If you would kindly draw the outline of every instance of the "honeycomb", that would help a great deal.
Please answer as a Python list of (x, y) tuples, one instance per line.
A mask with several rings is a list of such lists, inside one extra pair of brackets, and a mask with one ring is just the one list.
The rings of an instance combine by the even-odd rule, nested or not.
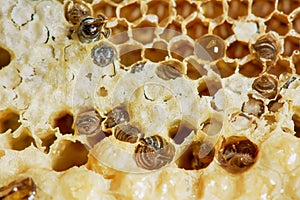
[(297, 184), (300, 180), (300, 86), (300, 0), (205, 0), (201, 1), (183, 0), (43, 0), (0, 0), (0, 159), (0, 199), (205, 199), (300, 199)]

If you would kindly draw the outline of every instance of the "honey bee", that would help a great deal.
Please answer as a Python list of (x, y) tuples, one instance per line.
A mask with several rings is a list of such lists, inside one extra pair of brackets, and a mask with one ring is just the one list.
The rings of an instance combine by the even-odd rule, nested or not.
[(94, 133), (101, 128), (100, 126), (101, 120), (98, 113), (95, 112), (97, 111), (92, 110), (90, 111), (84, 112), (79, 114), (77, 117), (76, 122), (75, 121), (76, 128), (79, 134), (82, 134), (89, 135)]
[(220, 149), (218, 153), (217, 160), (220, 165), (229, 172), (232, 173), (236, 173), (243, 172), (253, 165), (255, 162), (256, 158), (258, 154), (258, 147), (247, 138), (242, 136), (232, 136), (227, 139), (227, 141), (224, 137)]
[(258, 92), (263, 96), (267, 98), (271, 99), (275, 98), (278, 92), (278, 81), (276, 76), (268, 75), (270, 74), (266, 74), (254, 80), (253, 85), (252, 83), (252, 88)]
[(182, 76), (182, 74), (181, 74), (183, 66), (182, 65), (180, 62), (171, 60), (172, 61), (166, 61), (161, 63), (157, 68), (155, 72), (157, 76), (163, 80), (168, 80), (175, 79)]
[(101, 37), (102, 34), (105, 38), (108, 38), (109, 37), (111, 32), (109, 28), (106, 27), (106, 24), (108, 20), (104, 15), (98, 15), (98, 17), (97, 18), (89, 17), (82, 19), (79, 25), (79, 27), (77, 31), (77, 33), (79, 40), (83, 43), (88, 43), (98, 41)]
[(129, 122), (130, 119), (129, 114), (124, 107), (119, 106), (117, 107), (116, 107), (106, 114), (107, 118), (105, 122), (104, 123), (105, 128), (111, 128), (117, 125), (125, 122)]
[(141, 139), (141, 143), (137, 145), (136, 149), (135, 150), (134, 159), (138, 167), (149, 170), (159, 169), (172, 161), (175, 154), (175, 150), (174, 146), (166, 141), (165, 139), (158, 135), (155, 135)]
[(90, 8), (83, 2), (74, 0), (75, 1), (70, 1), (66, 2), (64, 11), (66, 20), (70, 23), (74, 25), (78, 24), (83, 19), (89, 16), (91, 16), (92, 13)]
[(27, 177), (28, 178), (23, 178), (16, 180), (12, 182), (7, 185), (0, 188), (0, 199), (26, 199), (30, 200), (35, 198), (36, 192), (36, 186), (34, 182), (31, 178)]
[(277, 60), (277, 57), (280, 51), (281, 46), (276, 36), (272, 33), (269, 33), (259, 38), (258, 39), (252, 46), (252, 48), (255, 52), (257, 57), (261, 60), (270, 60), (274, 62)]
[(70, 29), (70, 37), (75, 31), (81, 43), (88, 43), (98, 41), (101, 37), (103, 34), (103, 37), (108, 38), (110, 34), (110, 29), (106, 27), (107, 20), (112, 20), (105, 17), (105, 16), (101, 14), (96, 17), (97, 18), (92, 17), (92, 12), (88, 5), (81, 1), (75, 0), (72, 1), (68, 1), (65, 5), (65, 12), (64, 10), (66, 20), (73, 25), (75, 26)]
[(143, 136), (141, 134), (139, 129), (131, 125), (127, 124), (128, 125), (120, 125), (116, 127), (114, 134), (115, 138), (121, 141), (132, 143), (138, 142), (136, 141)]

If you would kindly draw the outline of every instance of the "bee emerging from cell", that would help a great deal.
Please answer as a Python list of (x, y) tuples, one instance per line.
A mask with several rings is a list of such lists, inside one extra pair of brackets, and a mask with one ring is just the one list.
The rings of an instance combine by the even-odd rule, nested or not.
[(166, 165), (172, 161), (174, 157), (175, 153), (175, 149), (173, 145), (165, 140), (164, 138), (159, 135), (155, 135), (148, 137), (141, 139), (141, 143), (137, 145), (135, 149), (134, 159), (136, 163), (137, 166), (144, 169), (151, 170), (158, 169)]
[(71, 27), (70, 34), (76, 33), (80, 42), (83, 43), (89, 43), (97, 41), (103, 36), (104, 38), (108, 38), (110, 35), (110, 30), (106, 25), (107, 22), (114, 19), (108, 18), (107, 17), (101, 14), (96, 17), (97, 18), (92, 17), (93, 14), (91, 8), (85, 3), (81, 1), (75, 1), (77, 0), (72, 1), (68, 1), (65, 5), (65, 17), (68, 22), (73, 25), (75, 26)]
[(217, 162), (226, 170), (231, 173), (236, 173), (243, 172), (250, 168), (255, 162), (258, 154), (258, 149), (257, 145), (252, 142), (247, 138), (243, 136), (232, 136), (228, 138), (223, 138), (222, 144), (217, 156)]
[(97, 41), (101, 38), (102, 34), (105, 38), (108, 38), (110, 35), (110, 29), (106, 27), (106, 24), (108, 19), (103, 15), (100, 15), (96, 18), (91, 18), (93, 17), (84, 18), (80, 23), (77, 32), (78, 37), (81, 43), (88, 43)]
[(252, 48), (257, 58), (262, 61), (270, 60), (275, 63), (278, 57), (278, 55), (280, 52), (281, 46), (276, 35), (275, 34), (271, 32), (258, 38), (256, 42), (252, 46)]

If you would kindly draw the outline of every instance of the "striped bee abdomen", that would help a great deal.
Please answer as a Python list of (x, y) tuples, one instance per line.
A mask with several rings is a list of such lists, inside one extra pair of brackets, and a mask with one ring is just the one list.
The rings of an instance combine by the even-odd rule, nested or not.
[(165, 139), (158, 135), (153, 135), (155, 136), (152, 136), (141, 139), (141, 143), (137, 145), (136, 149), (135, 150), (134, 159), (138, 167), (150, 170), (158, 169), (166, 165), (172, 161), (175, 153), (175, 149), (173, 145), (172, 144), (167, 142)]
[(136, 141), (143, 136), (139, 129), (134, 126), (128, 124), (126, 125), (120, 125), (116, 127), (114, 134), (115, 138), (121, 141), (132, 143), (138, 142)]

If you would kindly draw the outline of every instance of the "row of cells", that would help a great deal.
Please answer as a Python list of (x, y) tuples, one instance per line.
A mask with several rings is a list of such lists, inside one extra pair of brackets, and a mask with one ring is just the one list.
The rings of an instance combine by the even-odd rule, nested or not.
[[(182, 20), (177, 18), (171, 21), (165, 20), (171, 11), (166, 9), (171, 9), (170, 2), (166, 1), (150, 1), (148, 6), (148, 10), (146, 14), (153, 14), (159, 17), (159, 21), (165, 21), (164, 26), (167, 29), (174, 30), (178, 34), (182, 33), (182, 29), (186, 29), (186, 34), (195, 39), (207, 33), (208, 31), (208, 21), (203, 21), (200, 17), (195, 17), (185, 24), (185, 28), (182, 27)], [(137, 2), (136, 2), (120, 7), (120, 16), (118, 16), (118, 22), (116, 26), (112, 28), (113, 35), (119, 34), (121, 32), (127, 32), (129, 28), (129, 23), (139, 20), (137, 24), (131, 26), (132, 29), (137, 29), (147, 27), (157, 27), (156, 23), (141, 19), (143, 14), (141, 11), (141, 5)], [(285, 35), (292, 29), (299, 33), (300, 33), (300, 13), (296, 14), (289, 18), (284, 13), (274, 12), (265, 23), (267, 27), (267, 32), (274, 31), (281, 35)], [(117, 17), (115, 11), (116, 7), (114, 7), (105, 1), (101, 1), (100, 3), (93, 5), (94, 16), (103, 15), (109, 18), (113, 18)], [(176, 6), (177, 12), (180, 16), (186, 17), (197, 10), (197, 7), (195, 3), (190, 3), (187, 1), (178, 1)], [(213, 30), (213, 33), (225, 39), (231, 35), (233, 35), (232, 27), (232, 23), (227, 19)], [(219, 4), (223, 5), (221, 1), (211, 1), (202, 4), (207, 6), (209, 8), (203, 8), (205, 14), (207, 9), (212, 15), (218, 14), (218, 10)], [(77, 9), (75, 10), (77, 15), (83, 15), (87, 16), (92, 15), (92, 12), (86, 4), (77, 2)], [(236, 10), (238, 7), (238, 12), (228, 12), (231, 13), (243, 13), (243, 6), (239, 6), (238, 1), (230, 1), (229, 4), (233, 4)], [(269, 6), (262, 5), (260, 4), (268, 3), (268, 1), (253, 2), (254, 7), (264, 6), (264, 9), (259, 9), (259, 11), (263, 10), (262, 12), (266, 11)], [(121, 40), (120, 38), (115, 42), (120, 43), (125, 43), (128, 39), (128, 35), (123, 34)], [(171, 39), (174, 35), (163, 34), (162, 38), (167, 40)], [(242, 1), (242, 4), (248, 4), (248, 1)], [(70, 3), (65, 5), (69, 8)], [(283, 8), (289, 7), (288, 5)], [(283, 6), (277, 6), (281, 8)], [(210, 16), (204, 16), (209, 18)]]
[[(141, 23), (142, 25), (132, 31), (133, 39), (143, 44), (153, 43), (151, 48), (146, 48), (144, 54), (142, 51), (143, 47), (138, 45), (127, 44), (120, 46), (120, 61), (123, 66), (127, 67), (142, 60), (143, 56), (151, 61), (156, 62), (164, 60), (168, 55), (181, 61), (195, 52), (197, 56), (203, 60), (213, 61), (225, 56), (224, 55), (226, 49), (226, 57), (234, 59), (239, 58), (243, 58), (250, 53), (249, 44), (238, 41), (231, 43), (227, 49), (223, 40), (222, 37), (205, 35), (197, 39), (195, 45), (190, 41), (183, 39), (172, 43), (169, 48), (167, 43), (162, 40), (153, 41), (156, 36), (156, 26), (151, 22), (146, 20)], [(106, 16), (100, 15), (96, 18), (87, 17), (89, 12), (88, 7), (84, 6), (84, 4), (68, 3), (66, 6), (65, 15), (67, 20), (71, 23), (76, 24), (80, 22), (79, 30), (77, 30), (77, 34), (81, 43), (98, 41), (102, 35), (107, 38), (110, 34), (110, 30), (105, 27), (107, 20)], [(252, 46), (258, 56), (275, 61), (277, 60), (277, 55), (281, 48), (279, 43), (274, 35), (270, 33), (258, 39), (254, 45)], [(293, 36), (288, 36), (285, 39), (283, 56), (290, 56), (297, 50), (300, 45), (298, 38)], [(115, 37), (110, 37), (110, 40), (116, 43), (122, 43), (129, 39), (128, 32), (124, 31)], [(256, 76), (261, 73), (263, 66), (257, 65), (254, 69), (249, 66), (245, 67), (246, 71), (243, 73), (240, 69), (241, 74), (255, 74), (251, 76)], [(280, 65), (286, 61), (278, 61), (276, 64), (271, 66), (273, 72), (278, 75), (284, 72), (291, 72), (293, 69), (277, 70), (276, 66)], [(161, 35), (164, 39), (168, 38), (170, 39), (179, 33), (176, 31), (170, 31), (170, 29), (165, 29)], [(204, 47), (208, 56), (200, 55)], [(109, 55), (114, 56), (110, 52)], [(252, 71), (258, 72), (256, 73), (252, 73)], [(143, 27), (145, 29), (138, 29)], [(202, 48), (198, 49), (200, 45)]]
[[(148, 170), (152, 170), (161, 168), (174, 161), (175, 151), (175, 146), (159, 134), (146, 137), (140, 131), (138, 127), (130, 124), (130, 117), (125, 107), (117, 106), (107, 113), (103, 119), (96, 110), (87, 110), (78, 114), (75, 119), (71, 113), (64, 111), (55, 115), (51, 123), (54, 128), (58, 127), (59, 131), (63, 134), (77, 134), (86, 136), (88, 144), (83, 144), (78, 141), (73, 142), (68, 140), (63, 139), (58, 142), (59, 154), (51, 155), (52, 163), (52, 168), (57, 171), (63, 171), (75, 166), (80, 166), (86, 164), (88, 160), (88, 150), (87, 145), (95, 145), (105, 137), (112, 135), (118, 140), (122, 142), (131, 143), (137, 145), (133, 154), (133, 161), (139, 167)], [(218, 154), (218, 159), (222, 167), (231, 172), (235, 173), (244, 171), (254, 163), (258, 150), (256, 145), (244, 137), (224, 139), (222, 145), (219, 149)], [(214, 146), (207, 142), (194, 141), (176, 162), (179, 168), (190, 170), (198, 170), (206, 167), (212, 162), (215, 155), (215, 150)], [(168, 135), (173, 142), (178, 145), (182, 144), (185, 139), (194, 129), (190, 123), (176, 120), (170, 125)], [(19, 115), (15, 112), (11, 110), (1, 111), (1, 128), (12, 129), (16, 130), (20, 124), (18, 121)], [(30, 134), (27, 135), (28, 139), (24, 137), (25, 133), (24, 132), (10, 143), (18, 145), (18, 148), (11, 147), (15, 150), (22, 150), (32, 144), (36, 146), (35, 142)], [(49, 147), (55, 142), (56, 138), (54, 132), (51, 134), (46, 134), (41, 135), (42, 144), (47, 147), (45, 153), (49, 153)], [(239, 159), (246, 159), (239, 156), (244, 153), (251, 156), (250, 160), (242, 165), (235, 162)], [(246, 144), (251, 146), (251, 152), (245, 152), (244, 147)], [(234, 149), (235, 156), (231, 152), (234, 145), (239, 146), (241, 144), (240, 149)], [(4, 129), (0, 132), (6, 131)]]
[[(202, 55), (197, 53), (197, 48), (194, 52), (194, 46), (187, 40), (180, 40), (172, 44), (168, 51), (168, 44), (160, 40), (154, 42), (151, 48), (144, 48), (140, 45), (128, 44), (120, 45), (119, 52), (120, 57), (119, 57), (121, 66), (128, 68), (136, 66), (145, 63), (145, 59), (154, 62), (165, 63), (168, 56), (180, 61), (185, 61), (187, 65), (185, 73), (189, 79), (196, 80), (207, 74), (207, 70), (204, 64), (200, 63), (198, 59), (208, 59), (209, 61), (216, 60), (215, 64), (210, 67), (218, 74), (219, 74), (221, 78), (225, 78), (234, 74), (238, 67), (238, 72), (246, 77), (258, 77), (262, 72), (266, 70), (265, 65), (260, 59), (264, 59), (264, 55), (268, 57), (265, 59), (272, 59), (271, 55), (277, 56), (267, 69), (269, 73), (277, 76), (278, 77), (282, 74), (286, 73), (291, 74), (295, 73), (300, 74), (300, 54), (293, 54), (292, 60), (277, 55), (279, 50), (274, 51), (263, 45), (261, 43), (255, 51), (255, 55), (260, 58), (255, 57), (241, 64), (235, 59), (238, 57), (242, 58), (252, 53), (249, 49), (249, 45), (238, 41), (233, 43), (227, 48), (226, 52), (222, 51), (225, 50), (223, 42), (216, 42), (222, 40), (216, 40), (212, 39), (211, 41), (215, 41), (215, 46), (208, 43), (200, 39), (197, 44), (206, 50), (207, 54)], [(215, 55), (213, 51), (215, 48), (219, 48), (218, 55)], [(223, 59), (225, 53), (228, 58), (232, 58), (231, 62), (224, 58)], [(192, 54), (196, 53), (197, 58)], [(212, 37), (208, 35), (203, 37)], [(207, 45), (211, 45), (208, 49)], [(183, 70), (177, 70), (180, 72)]]
[[(176, 150), (174, 145), (161, 135), (157, 134), (145, 137), (140, 131), (139, 128), (131, 124), (129, 114), (124, 106), (117, 106), (106, 114), (107, 118), (102, 121), (102, 119), (97, 111), (93, 110), (87, 110), (77, 115), (75, 125), (79, 135), (84, 135), (87, 137), (87, 141), (93, 141), (96, 139), (96, 143), (100, 142), (96, 138), (101, 138), (101, 133), (103, 136), (103, 131), (111, 130), (114, 137), (121, 142), (136, 144), (133, 154), (133, 160), (138, 167), (148, 170), (152, 170), (159, 169), (174, 161), (175, 154)], [(219, 164), (226, 170), (232, 173), (237, 173), (245, 171), (255, 163), (258, 152), (258, 147), (248, 139), (245, 137), (238, 137), (235, 136), (227, 138), (223, 138), (222, 145), (218, 149), (216, 156)], [(205, 168), (212, 162), (215, 155), (215, 146), (206, 141), (193, 141), (176, 162), (178, 167), (188, 170), (196, 170)], [(169, 132), (168, 136), (178, 145), (182, 144), (186, 137), (196, 130), (187, 122), (178, 120), (169, 126)]]
[[(165, 28), (168, 30), (173, 30), (177, 34), (181, 34), (185, 30), (187, 35), (193, 39), (196, 39), (205, 34), (208, 33), (209, 23), (204, 21), (198, 17), (194, 17), (194, 18), (183, 24), (181, 20), (177, 19), (173, 19), (173, 20), (167, 23)], [(286, 36), (289, 32), (292, 29), (300, 34), (300, 12), (294, 16), (294, 18), (291, 23), (287, 16), (283, 14), (279, 13), (274, 13), (270, 18), (270, 19), (265, 22), (266, 28), (266, 32), (273, 31), (277, 32), (281, 36)], [(157, 23), (151, 22), (146, 19), (139, 21), (139, 23), (131, 26), (127, 23), (127, 20), (119, 19), (116, 26), (112, 28), (112, 35), (116, 35), (122, 32), (127, 32), (130, 26), (132, 30), (142, 28), (149, 27), (157, 27)], [(224, 21), (216, 26), (213, 30), (213, 34), (217, 35), (224, 39), (226, 39), (234, 34), (232, 27), (233, 27), (233, 23), (228, 20), (224, 20)], [(163, 33), (161, 36), (164, 40), (169, 41), (174, 35)], [(125, 39), (115, 42), (120, 43), (125, 42), (129, 39), (123, 38)], [(185, 25), (185, 27), (182, 26)]]
[[(233, 19), (237, 19), (248, 16), (251, 11), (255, 16), (263, 18), (267, 18), (276, 10), (280, 13), (286, 14), (287, 15), (291, 13), (300, 6), (300, 2), (296, 0), (287, 1), (283, 0), (279, 0), (276, 6), (276, 0), (253, 0), (252, 5), (248, 5), (251, 3), (247, 0), (237, 0), (225, 1), (217, 0), (205, 1), (199, 3), (193, 2), (186, 0), (175, 0), (175, 5), (173, 6), (170, 1), (164, 1), (152, 0), (147, 2), (147, 8), (145, 13), (143, 11), (139, 2), (135, 2), (120, 6), (119, 17), (128, 19), (129, 22), (133, 22), (140, 18), (143, 14), (152, 14), (158, 16), (160, 22), (165, 20), (171, 14), (173, 14), (172, 7), (174, 7), (176, 11), (176, 14), (184, 18), (188, 17), (192, 14), (196, 12), (203, 12), (204, 17), (210, 19), (214, 19), (220, 16), (224, 15), (224, 7), (228, 7), (228, 11), (227, 13), (228, 17)], [(117, 17), (117, 12), (116, 12), (118, 4), (124, 2), (121, 0), (114, 0), (112, 1), (102, 1), (98, 3), (93, 5), (93, 9), (96, 14), (101, 13), (109, 17)]]
[[(258, 17), (266, 19), (267, 32), (271, 30), (278, 32), (281, 35), (285, 35), (291, 28), (300, 33), (300, 13), (298, 13), (288, 16), (292, 11), (300, 6), (299, 1), (290, 1), (286, 2), (283, 0), (279, 0), (277, 7), (274, 0), (269, 0), (265, 1), (261, 0), (254, 0), (252, 4), (252, 13)], [(163, 24), (164, 28), (169, 22), (169, 16), (173, 14), (172, 10), (172, 6), (169, 1), (160, 1), (154, 0), (147, 3), (147, 9), (145, 13), (143, 13), (140, 3), (134, 2), (127, 5), (122, 5), (119, 11), (119, 16), (117, 16), (116, 11), (117, 7), (114, 5), (104, 1), (97, 4), (93, 5), (93, 9), (96, 15), (103, 14), (108, 17), (117, 17), (126, 19), (126, 22), (133, 23), (141, 19), (144, 14), (152, 14), (158, 17), (159, 24)], [(213, 19), (223, 15), (225, 1), (216, 0), (204, 2), (200, 5), (201, 9), (194, 3), (184, 0), (177, 0), (175, 6), (176, 14), (184, 19), (190, 16), (194, 13), (201, 11), (206, 19)], [(249, 16), (249, 1), (245, 0), (233, 0), (228, 2), (228, 21), (234, 22), (231, 19), (235, 20), (241, 18)], [(203, 32), (207, 27), (207, 21), (205, 23), (198, 18), (197, 17), (186, 26), (187, 30), (192, 30), (191, 26), (198, 21), (202, 24)], [(172, 21), (168, 26), (176, 25), (176, 23)], [(275, 13), (275, 6), (277, 10)]]
[[(169, 131), (168, 136), (174, 142), (171, 143), (161, 136), (157, 135), (146, 137), (140, 132), (139, 128), (130, 124), (130, 118), (128, 113), (124, 107), (117, 106), (110, 111), (102, 118), (95, 110), (87, 110), (74, 117), (71, 112), (63, 111), (55, 114), (50, 122), (53, 128), (57, 127), (62, 134), (72, 134), (87, 135), (87, 141), (93, 145), (101, 140), (105, 137), (112, 135), (119, 141), (136, 144), (134, 160), (138, 167), (150, 170), (160, 168), (173, 161), (175, 152), (173, 144), (181, 145), (185, 139), (194, 129), (192, 125), (187, 122), (175, 120), (168, 128)], [(221, 146), (216, 153), (213, 145), (205, 141), (194, 141), (176, 162), (178, 167), (188, 170), (197, 170), (207, 167), (213, 160), (215, 155), (220, 165), (230, 172), (234, 173), (241, 172), (247, 169), (254, 163), (258, 151), (257, 146), (245, 137), (224, 138)], [(88, 148), (79, 141), (73, 142), (64, 139), (60, 141), (60, 154), (53, 157), (53, 169), (57, 171), (62, 171), (72, 167), (84, 165), (88, 160)], [(15, 132), (22, 125), (19, 121), (19, 113), (14, 110), (8, 109), (0, 112), (0, 132), (3, 133), (10, 129)], [(22, 133), (17, 137), (11, 137), (10, 140), (11, 149), (18, 150), (22, 150), (31, 145), (36, 145), (34, 140), (29, 131), (24, 129)], [(260, 117), (261, 113), (261, 106), (257, 106), (261, 101), (253, 98), (249, 98), (249, 102), (245, 102), (242, 108), (244, 112), (254, 116)], [(45, 153), (49, 152), (50, 147), (57, 139), (54, 132), (41, 135), (42, 145), (46, 147)], [(295, 137), (300, 136), (300, 112), (295, 112), (292, 118), (294, 122)], [(267, 98), (275, 96), (272, 92), (261, 91), (261, 87), (257, 86), (261, 82), (266, 83), (260, 79), (253, 82), (253, 89), (260, 92)], [(271, 110), (278, 106), (279, 101), (276, 99), (267, 106)], [(208, 123), (204, 124), (202, 131), (208, 129), (211, 119)], [(150, 154), (158, 156), (147, 160)], [(269, 79), (262, 76), (262, 79)], [(259, 108), (258, 110), (252, 108)], [(251, 151), (249, 154), (249, 147)]]
[[(156, 30), (156, 24), (145, 19), (138, 24), (132, 28), (132, 36), (134, 40), (142, 44), (146, 44), (153, 43), (154, 39), (158, 37), (167, 42), (168, 42), (176, 36), (181, 35), (182, 31), (181, 27), (182, 25), (179, 21), (173, 20), (167, 27), (164, 31), (157, 36)], [(191, 38), (195, 40), (208, 33), (208, 25), (203, 22), (198, 18), (196, 18), (186, 24), (186, 34)], [(118, 20), (118, 22), (115, 26), (111, 28), (112, 32), (111, 41), (116, 44), (121, 44), (126, 42), (130, 40), (128, 32), (129, 28), (128, 24), (123, 20)], [(241, 41), (235, 41), (229, 45), (228, 50), (227, 56), (230, 58), (242, 58), (246, 56), (249, 52), (248, 43)], [(288, 35), (283, 38), (284, 45), (282, 54), (284, 57), (288, 57), (292, 55), (295, 51), (299, 50), (300, 46), (300, 40), (298, 36), (292, 35)], [(214, 35), (218, 36), (224, 40), (233, 35), (232, 24), (226, 21), (225, 22), (215, 27), (212, 32)], [(276, 32), (280, 35), (284, 31), (286, 26), (280, 26), (281, 23), (275, 22), (276, 27), (268, 30), (267, 28), (267, 32), (272, 31)], [(241, 51), (233, 51), (238, 48)]]

